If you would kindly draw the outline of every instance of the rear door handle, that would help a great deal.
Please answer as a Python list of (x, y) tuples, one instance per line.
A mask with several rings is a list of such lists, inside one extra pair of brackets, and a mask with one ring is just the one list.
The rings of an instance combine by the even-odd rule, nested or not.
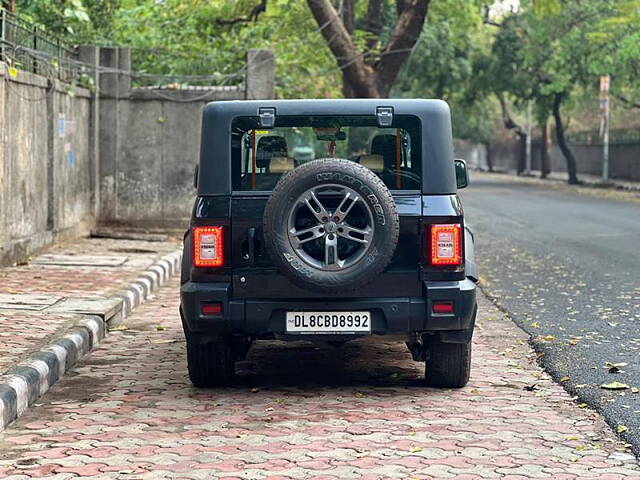
[(248, 261), (250, 265), (255, 265), (255, 245), (256, 230), (253, 226), (247, 230), (248, 250), (248, 257), (249, 255)]

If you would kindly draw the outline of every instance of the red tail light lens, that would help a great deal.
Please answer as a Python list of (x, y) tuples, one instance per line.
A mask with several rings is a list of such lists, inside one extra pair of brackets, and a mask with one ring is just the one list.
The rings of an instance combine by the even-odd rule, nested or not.
[(220, 303), (206, 303), (201, 305), (201, 313), (204, 315), (221, 315), (222, 313), (222, 304)]
[(193, 236), (193, 265), (196, 267), (219, 267), (223, 266), (223, 227), (219, 226), (213, 227), (194, 227), (192, 232)]
[(430, 263), (435, 266), (453, 266), (460, 265), (462, 261), (461, 224), (434, 224), (430, 226)]
[(432, 308), (433, 313), (438, 314), (452, 314), (454, 310), (453, 306), (453, 302), (434, 302)]

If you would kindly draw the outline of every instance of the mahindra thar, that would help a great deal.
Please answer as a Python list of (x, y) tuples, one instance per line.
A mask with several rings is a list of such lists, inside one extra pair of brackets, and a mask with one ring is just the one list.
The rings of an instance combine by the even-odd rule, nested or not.
[(198, 387), (222, 386), (233, 382), (235, 362), (245, 357), (253, 341), (262, 339), (305, 340), (336, 346), (367, 335), (405, 342), (415, 361), (425, 362), (425, 385), (436, 387), (463, 387), (469, 379), (472, 338), (477, 308), (473, 235), (466, 223), (457, 190), (468, 185), (466, 163), (453, 158), (450, 110), (444, 101), (415, 99), (349, 99), (341, 100), (278, 100), (213, 102), (204, 107), (200, 158), (195, 177), (197, 192), (190, 228), (185, 234), (181, 281), (181, 315), (186, 339), (188, 370), (192, 383)]

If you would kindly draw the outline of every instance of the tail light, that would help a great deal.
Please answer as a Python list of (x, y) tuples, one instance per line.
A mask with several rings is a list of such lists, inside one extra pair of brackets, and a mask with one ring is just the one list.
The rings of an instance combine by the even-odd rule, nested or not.
[(461, 265), (462, 261), (462, 253), (461, 224), (434, 224), (430, 226), (430, 264), (436, 266), (454, 266)]
[(224, 252), (223, 243), (223, 227), (219, 226), (211, 227), (194, 227), (192, 232), (193, 236), (193, 265), (196, 267), (219, 267), (223, 266), (223, 256)]

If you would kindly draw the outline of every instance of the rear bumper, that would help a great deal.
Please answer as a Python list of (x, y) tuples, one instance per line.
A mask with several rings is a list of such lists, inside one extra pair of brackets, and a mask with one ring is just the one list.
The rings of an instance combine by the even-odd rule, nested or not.
[[(260, 338), (275, 334), (285, 334), (285, 315), (287, 311), (351, 311), (366, 310), (371, 312), (372, 332), (378, 334), (394, 333), (439, 332), (445, 341), (457, 342), (469, 338), (474, 324), (476, 309), (476, 285), (471, 279), (461, 281), (423, 282), (423, 297), (363, 298), (322, 300), (314, 299), (305, 300), (269, 299), (232, 299), (230, 283), (185, 282), (181, 288), (181, 312), (185, 326), (190, 332), (208, 335), (220, 335), (228, 333), (236, 333)], [(433, 314), (432, 307), (433, 301), (453, 301), (455, 311), (451, 314)], [(202, 315), (201, 310), (202, 303), (221, 302), (222, 310), (221, 315)]]

